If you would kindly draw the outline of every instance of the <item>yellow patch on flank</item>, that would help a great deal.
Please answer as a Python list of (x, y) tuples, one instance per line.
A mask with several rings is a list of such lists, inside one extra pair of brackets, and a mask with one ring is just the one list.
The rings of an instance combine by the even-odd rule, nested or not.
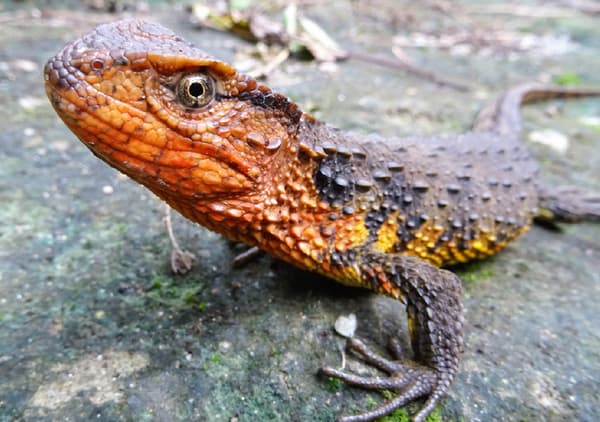
[(397, 232), (398, 228), (397, 219), (397, 212), (390, 215), (386, 221), (382, 225), (377, 233), (377, 240), (374, 245), (375, 249), (384, 253), (388, 253), (393, 251), (393, 247), (399, 240)]
[(482, 257), (491, 255), (495, 252), (489, 248), (488, 239), (484, 237), (482, 237), (482, 238), (474, 240), (471, 245), (471, 246), (474, 250), (478, 252), (478, 256)]
[(336, 230), (336, 236), (335, 247), (337, 251), (343, 251), (355, 247), (363, 245), (366, 241), (369, 235), (369, 232), (362, 218), (356, 218), (356, 217), (349, 221), (341, 219), (337, 221), (335, 232)]
[(407, 319), (409, 335), (411, 339), (414, 339), (417, 333), (417, 321), (416, 321), (414, 316), (410, 314), (409, 314)]
[(456, 248), (452, 248), (451, 251), (453, 258), (459, 263), (465, 263), (469, 261), (469, 259), (461, 252), (457, 249)]

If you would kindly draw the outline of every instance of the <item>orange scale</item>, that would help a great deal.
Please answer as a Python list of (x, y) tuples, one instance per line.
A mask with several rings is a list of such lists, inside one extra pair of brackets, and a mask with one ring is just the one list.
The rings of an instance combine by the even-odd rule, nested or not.
[(197, 165), (199, 156), (192, 152), (176, 151), (165, 149), (162, 154), (158, 159), (158, 163), (163, 166), (175, 168), (192, 168)]
[(291, 227), (290, 232), (293, 236), (297, 238), (301, 238), (302, 236), (303, 230), (303, 226), (297, 225)]
[(225, 216), (221, 214), (210, 213), (210, 217), (213, 221), (220, 222), (224, 221), (225, 220)]
[(140, 169), (147, 177), (154, 178), (158, 175), (159, 171), (158, 168), (151, 163), (144, 163)]
[(264, 240), (264, 236), (263, 235), (260, 231), (254, 230), (253, 230), (251, 234), (252, 237), (256, 240), (258, 244), (263, 244)]
[(290, 236), (287, 236), (284, 241), (284, 242), (289, 248), (293, 248), (294, 247), (296, 243), (296, 239)]
[(129, 142), (128, 147), (130, 154), (143, 160), (150, 162), (154, 162), (161, 152), (161, 150), (154, 146), (138, 140), (134, 138), (130, 138)]
[(179, 184), (182, 178), (181, 174), (179, 172), (173, 171), (169, 169), (159, 168), (157, 171), (157, 176), (165, 183), (171, 186), (175, 186)]
[(186, 189), (192, 191), (197, 188), (197, 184), (195, 180), (191, 178), (187, 178), (183, 177), (183, 175), (181, 171), (176, 171), (178, 172), (176, 173), (180, 175), (179, 182), (178, 181), (179, 185), (180, 186), (184, 189)]
[(233, 126), (235, 127), (230, 127), (230, 134), (235, 137), (240, 139), (243, 138), (246, 132), (245, 128), (240, 126)]
[(320, 237), (316, 237), (318, 238), (313, 239), (312, 243), (316, 248), (321, 249), (325, 247), (326, 245), (325, 241)]
[(313, 239), (317, 237), (318, 235), (318, 233), (314, 226), (308, 226), (303, 232), (302, 234), (304, 238), (309, 239)]
[(298, 245), (298, 249), (299, 249), (306, 255), (310, 255), (311, 251), (311, 248), (309, 243), (305, 242), (298, 242), (297, 247)]

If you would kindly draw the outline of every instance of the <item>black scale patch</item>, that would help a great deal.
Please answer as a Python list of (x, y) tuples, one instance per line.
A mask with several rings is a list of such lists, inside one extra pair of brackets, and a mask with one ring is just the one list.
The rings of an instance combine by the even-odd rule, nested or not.
[[(428, 215), (417, 211), (422, 205), (422, 197), (429, 189), (429, 182), (425, 180), (415, 180), (410, 183), (406, 180), (404, 165), (395, 161), (382, 161), (367, 163), (364, 155), (344, 148), (331, 146), (324, 144), (323, 149), (328, 155), (321, 160), (314, 173), (314, 179), (320, 199), (334, 206), (341, 206), (343, 214), (356, 212), (356, 204), (363, 204), (365, 212), (365, 225), (369, 231), (371, 241), (375, 241), (380, 227), (386, 222), (390, 215), (399, 211), (399, 215), (408, 215), (397, 231), (402, 242), (409, 242), (423, 223), (429, 219)], [(370, 157), (387, 155), (369, 151)]]
[(341, 206), (350, 203), (355, 193), (356, 189), (351, 156), (344, 155), (337, 153), (330, 153), (327, 157), (322, 160), (320, 164), (316, 169), (314, 175), (315, 185), (318, 191), (319, 199), (325, 201), (334, 206)]

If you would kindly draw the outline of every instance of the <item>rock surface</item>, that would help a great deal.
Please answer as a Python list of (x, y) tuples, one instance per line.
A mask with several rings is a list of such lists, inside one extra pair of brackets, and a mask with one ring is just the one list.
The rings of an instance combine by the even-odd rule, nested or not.
[[(367, 409), (383, 397), (328, 382), (315, 376), (321, 364), (340, 365), (344, 341), (332, 328), (339, 315), (356, 314), (358, 335), (372, 344), (385, 344), (388, 335), (398, 332), (406, 339), (405, 317), (401, 304), (373, 294), (339, 286), (315, 275), (304, 273), (265, 256), (239, 269), (231, 269), (231, 258), (243, 248), (176, 217), (174, 226), (181, 242), (198, 257), (193, 271), (182, 277), (169, 274), (169, 243), (162, 223), (163, 207), (158, 200), (93, 157), (58, 120), (43, 92), (41, 70), (45, 60), (67, 41), (99, 23), (120, 17), (80, 9), (35, 11), (27, 1), (10, 7), (0, 3), (0, 272), (0, 420), (208, 420), (213, 421), (324, 420)], [(346, 129), (390, 135), (463, 131), (486, 100), (510, 83), (572, 76), (600, 87), (600, 29), (597, 18), (570, 8), (530, 1), (509, 2), (507, 7), (475, 1), (417, 3), (382, 1), (375, 8), (344, 1), (303, 8), (347, 49), (389, 56), (394, 37), (415, 62), (442, 75), (468, 81), (473, 90), (461, 93), (398, 71), (355, 60), (326, 66), (291, 60), (271, 73), (267, 82), (329, 122)], [(554, 231), (535, 228), (493, 259), (457, 270), (465, 281), (466, 339), (461, 370), (437, 417), (447, 420), (565, 420), (596, 421), (600, 414), (600, 225), (585, 224)], [(600, 100), (548, 103), (525, 109), (526, 131), (552, 129), (571, 140), (564, 154), (540, 144), (530, 144), (543, 165), (543, 179), (550, 184), (574, 184), (600, 192)], [(142, 16), (164, 23), (218, 57), (247, 64), (250, 45), (227, 34), (196, 30), (186, 21), (183, 8), (149, 7)], [(350, 369), (366, 370), (349, 357)]]

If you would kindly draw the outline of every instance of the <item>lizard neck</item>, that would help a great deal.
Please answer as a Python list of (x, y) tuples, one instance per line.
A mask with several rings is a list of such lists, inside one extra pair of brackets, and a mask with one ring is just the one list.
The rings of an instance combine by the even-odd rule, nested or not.
[(263, 171), (263, 175), (257, 179), (255, 188), (242, 195), (225, 195), (207, 198), (189, 198), (182, 200), (181, 195), (157, 194), (186, 217), (224, 235), (229, 238), (249, 244), (261, 246), (269, 237), (285, 238), (291, 227), (310, 221), (320, 220), (331, 211), (331, 206), (325, 201), (320, 200), (314, 181), (315, 173), (320, 161), (326, 156), (316, 145), (319, 137), (325, 135), (330, 128), (307, 114), (303, 114), (296, 125), (290, 126), (287, 139), (283, 139), (281, 149), (274, 158)]
[[(363, 244), (369, 233), (364, 223), (363, 212), (349, 205), (346, 197), (353, 187), (341, 187), (334, 184), (334, 180), (323, 175), (323, 161), (332, 155), (348, 153), (343, 146), (348, 140), (343, 132), (317, 121), (311, 115), (303, 115), (295, 133), (269, 169), (269, 178), (260, 189), (247, 195), (195, 203), (169, 202), (185, 216), (231, 239), (258, 247), (281, 259), (303, 268), (326, 273), (342, 281), (350, 278), (346, 273), (332, 273), (335, 263), (342, 259), (345, 251)], [(346, 158), (340, 158), (340, 165), (344, 166)], [(344, 183), (340, 177), (338, 183)]]

